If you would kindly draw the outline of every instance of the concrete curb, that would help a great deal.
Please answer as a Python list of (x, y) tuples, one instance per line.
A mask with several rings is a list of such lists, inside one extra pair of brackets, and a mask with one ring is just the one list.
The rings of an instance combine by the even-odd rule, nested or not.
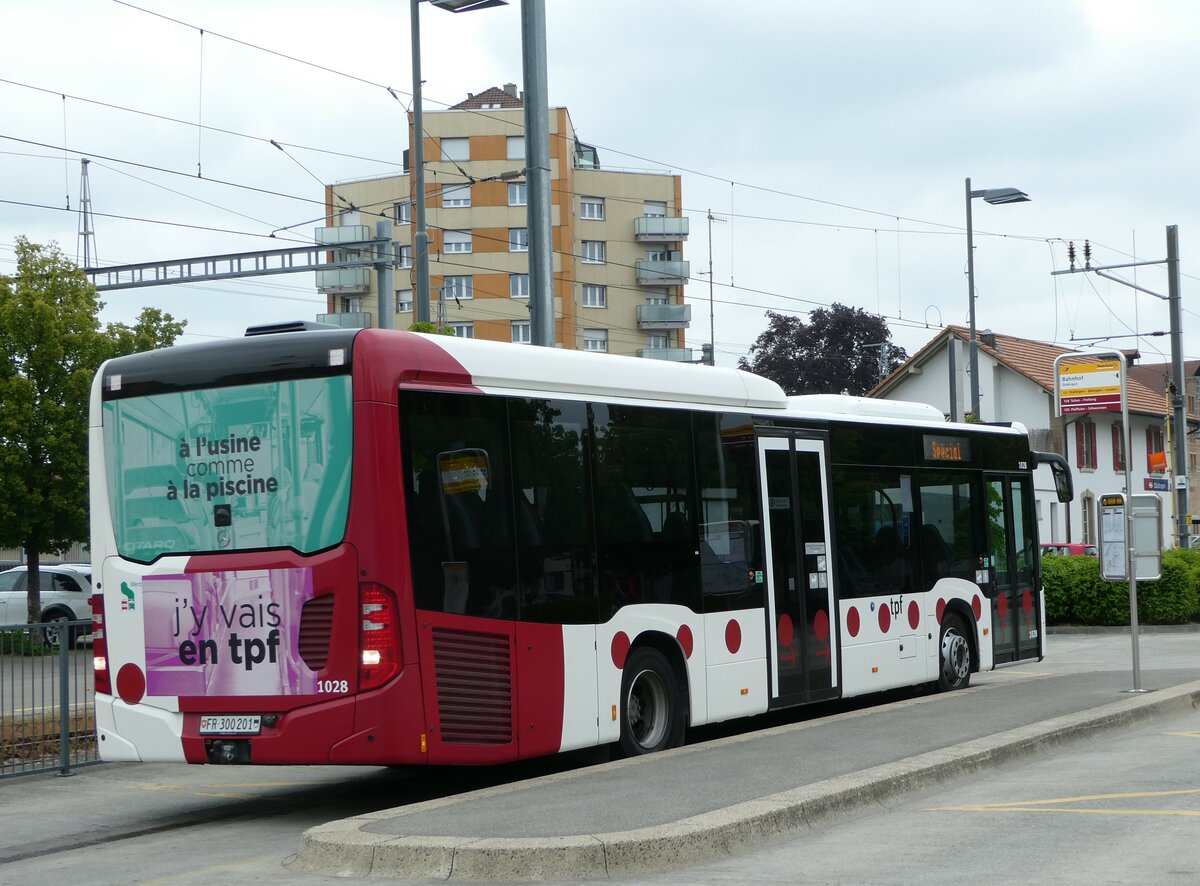
[(634, 830), (590, 835), (520, 838), (394, 836), (367, 832), (361, 828), (374, 822), (468, 799), (450, 798), (335, 821), (306, 830), (292, 867), (300, 871), (340, 876), (409, 879), (499, 880), (598, 879), (646, 874), (700, 863), (790, 835), (816, 822), (1019, 757), (1079, 739), (1200, 707), (1199, 681), (1127, 698), (1104, 706), (1063, 716), (686, 818), (672, 823)]

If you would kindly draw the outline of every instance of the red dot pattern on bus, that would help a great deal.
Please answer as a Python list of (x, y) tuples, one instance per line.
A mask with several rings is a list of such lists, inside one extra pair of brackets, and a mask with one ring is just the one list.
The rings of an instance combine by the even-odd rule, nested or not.
[(1032, 614), (1033, 602), (1032, 592), (1028, 589), (1027, 589), (1022, 592), (1021, 603), (1022, 610), (1025, 615), (1028, 616)]
[(141, 668), (132, 663), (128, 663), (120, 668), (117, 677), (117, 686), (118, 694), (123, 701), (128, 704), (138, 704), (144, 696), (146, 688), (146, 677)]
[(940, 597), (936, 605), (936, 619), (939, 625), (941, 624), (946, 608), (946, 601)]
[(826, 642), (829, 636), (829, 621), (827, 613), (823, 610), (818, 610), (815, 614), (813, 620), (813, 630), (817, 641), (822, 643)]
[(630, 640), (627, 634), (622, 631), (618, 631), (614, 636), (611, 643), (611, 654), (612, 660), (617, 669), (623, 669), (630, 647)]
[(920, 616), (918, 603), (914, 600), (909, 602), (908, 611), (908, 621), (911, 629), (916, 630), (918, 626)]
[(739, 651), (742, 640), (742, 635), (740, 626), (737, 620), (733, 619), (728, 622), (725, 631), (725, 642), (728, 650), (731, 654), (735, 654)]
[(1007, 594), (1001, 593), (997, 598), (997, 612), (1000, 618), (1005, 618), (1008, 613), (1008, 603)]
[(974, 616), (977, 621), (981, 618), (982, 612), (982, 606), (980, 597), (974, 594), (971, 605)]
[(880, 630), (885, 634), (889, 631), (891, 624), (891, 609), (886, 603), (878, 607), (878, 619)]
[(781, 646), (791, 646), (794, 639), (794, 627), (791, 616), (786, 613), (780, 616), (778, 624), (778, 641)]
[(847, 615), (847, 631), (851, 637), (857, 637), (860, 627), (860, 617), (856, 607), (849, 607)]
[(688, 625), (684, 624), (677, 631), (676, 638), (679, 643), (685, 657), (685, 659), (690, 659), (694, 645), (694, 641), (692, 632)]

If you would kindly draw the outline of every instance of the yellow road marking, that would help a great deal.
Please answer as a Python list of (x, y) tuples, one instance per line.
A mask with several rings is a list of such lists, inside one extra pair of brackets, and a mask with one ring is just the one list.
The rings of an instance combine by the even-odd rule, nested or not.
[(1163, 791), (1129, 792), (1001, 803), (970, 804), (959, 806), (933, 808), (926, 811), (987, 812), (1046, 812), (1100, 815), (1157, 816), (1200, 817), (1200, 810), (1139, 809), (1111, 808), (1085, 808), (1067, 805), (1108, 800), (1121, 800), (1200, 795), (1200, 788)]
[(1200, 738), (1200, 731), (1184, 731), (1180, 732), (1168, 732), (1167, 735), (1194, 738)]
[(271, 855), (263, 855), (236, 862), (223, 864), (200, 869), (191, 869), (184, 873), (159, 878), (152, 880), (141, 881), (141, 886), (157, 886), (157, 884), (167, 884), (181, 882), (189, 883), (202, 882), (216, 877), (205, 876), (234, 871), (268, 862), (278, 862), (281, 856)]

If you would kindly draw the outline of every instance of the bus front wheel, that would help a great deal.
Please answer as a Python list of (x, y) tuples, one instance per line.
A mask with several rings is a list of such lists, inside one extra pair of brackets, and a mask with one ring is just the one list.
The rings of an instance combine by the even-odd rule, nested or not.
[(621, 698), (621, 748), (627, 756), (640, 755), (682, 745), (685, 727), (682, 696), (674, 670), (663, 653), (651, 647), (641, 647), (632, 651), (623, 670)]
[(967, 637), (966, 627), (961, 617), (953, 614), (947, 614), (943, 621), (941, 633), (938, 684), (939, 691), (948, 691), (966, 688), (970, 684), (972, 662), (970, 642)]

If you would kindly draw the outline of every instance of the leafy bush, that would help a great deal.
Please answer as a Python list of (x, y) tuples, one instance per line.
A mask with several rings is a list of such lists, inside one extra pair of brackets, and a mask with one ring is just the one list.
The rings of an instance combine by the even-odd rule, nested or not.
[[(1128, 582), (1104, 582), (1099, 576), (1099, 562), (1097, 557), (1048, 555), (1042, 558), (1042, 577), (1045, 594), (1047, 622), (1053, 624), (1072, 623), (1086, 625), (1129, 625)], [(1138, 623), (1155, 624), (1183, 623), (1200, 615), (1200, 551), (1172, 549), (1163, 553), (1162, 578), (1157, 581), (1138, 583)]]
[(0, 632), (0, 654), (31, 656), (38, 656), (55, 654), (57, 650), (51, 647), (38, 643), (34, 643), (31, 639), (29, 630), (13, 630), (11, 631)]

